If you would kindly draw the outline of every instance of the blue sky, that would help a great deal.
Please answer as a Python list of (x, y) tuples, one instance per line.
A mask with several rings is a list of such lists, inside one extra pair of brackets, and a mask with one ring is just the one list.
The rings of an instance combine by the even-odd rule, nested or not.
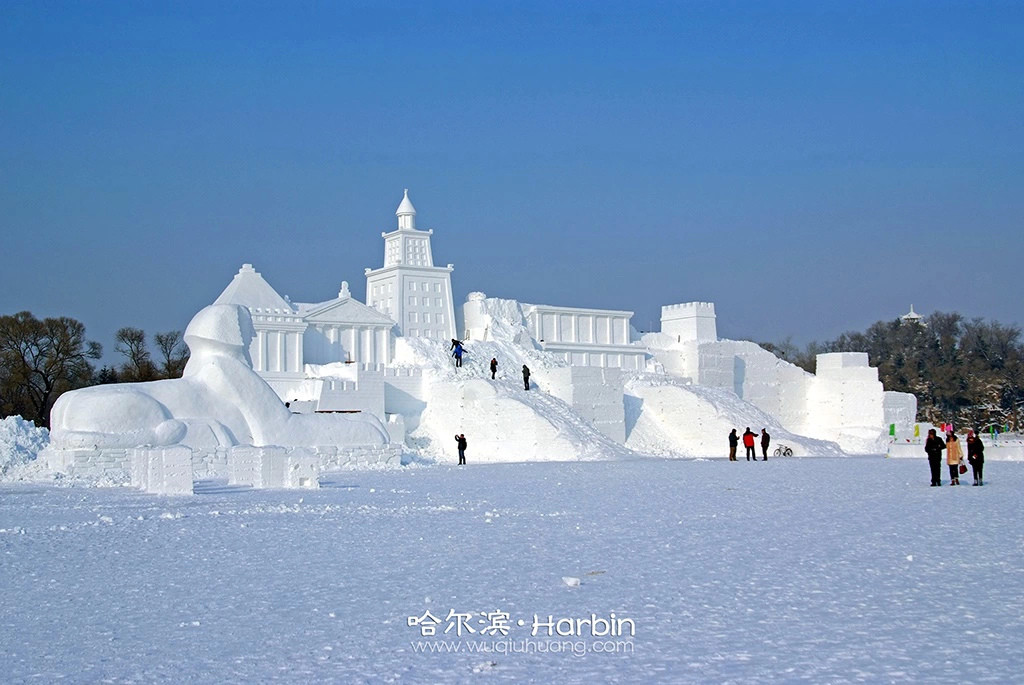
[(529, 302), (634, 310), (637, 329), (656, 327), (661, 305), (692, 300), (715, 301), (721, 336), (758, 340), (822, 340), (904, 313), (912, 302), (920, 313), (942, 310), (1024, 325), (1021, 234), (1024, 199), (1024, 3), (873, 2), (161, 3), (4, 3), (0, 37), (0, 312), (74, 316), (113, 355), (113, 331), (128, 324), (152, 332), (184, 328), (193, 313), (216, 297), (243, 262), (252, 262), (281, 293), (303, 302), (329, 299), (347, 279), (358, 298), (364, 295), (363, 269), (383, 262), (382, 232), (395, 227), (394, 210), (408, 186), (422, 227), (434, 228), (434, 261), (452, 264), (457, 307), (472, 289)]

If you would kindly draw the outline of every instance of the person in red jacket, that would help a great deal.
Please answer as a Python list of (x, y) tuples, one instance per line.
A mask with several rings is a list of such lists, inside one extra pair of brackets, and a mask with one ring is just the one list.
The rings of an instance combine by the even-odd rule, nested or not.
[(751, 431), (750, 427), (747, 427), (745, 432), (742, 437), (746, 452), (746, 457), (749, 462), (753, 456), (753, 460), (756, 461), (756, 455), (755, 442), (756, 434)]

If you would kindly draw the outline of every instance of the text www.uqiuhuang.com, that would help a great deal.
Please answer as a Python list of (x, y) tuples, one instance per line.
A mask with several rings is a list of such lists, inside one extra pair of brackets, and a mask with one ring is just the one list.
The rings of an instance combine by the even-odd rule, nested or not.
[(414, 653), (447, 653), (514, 654), (563, 654), (575, 656), (582, 656), (593, 653), (618, 654), (632, 654), (634, 650), (633, 640), (586, 641), (582, 640), (561, 640), (509, 639), (505, 640), (419, 640), (410, 642)]

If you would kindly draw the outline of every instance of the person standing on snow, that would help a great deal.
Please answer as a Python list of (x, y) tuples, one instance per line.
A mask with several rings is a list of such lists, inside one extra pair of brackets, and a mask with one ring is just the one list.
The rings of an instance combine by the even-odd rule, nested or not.
[(729, 460), (733, 461), (737, 460), (736, 454), (739, 441), (739, 437), (738, 436), (735, 427), (730, 433), (728, 437), (729, 441), (730, 450), (729, 451)]
[(763, 456), (763, 460), (766, 461), (767, 459), (768, 448), (770, 443), (770, 434), (767, 433), (766, 429), (763, 428), (761, 432), (761, 445)]
[(983, 485), (983, 480), (982, 476), (984, 460), (984, 446), (980, 438), (974, 431), (968, 431), (966, 442), (967, 444), (967, 459), (972, 468), (974, 479), (974, 485), (979, 486)]
[(946, 458), (949, 469), (951, 480), (951, 485), (959, 485), (959, 469), (960, 465), (963, 460), (963, 452), (959, 441), (954, 432), (950, 431), (947, 433), (946, 446), (947, 453)]
[(490, 362), (490, 369), (492, 376), (492, 380), (495, 379), (495, 376), (498, 364), (496, 358), (492, 358)]
[(931, 473), (931, 486), (941, 486), (941, 463), (942, 451), (947, 447), (942, 439), (938, 438), (935, 429), (930, 429), (925, 443), (925, 450), (928, 460)]
[(455, 359), (455, 367), (462, 367), (463, 347), (461, 341), (453, 341), (453, 356)]
[(745, 448), (747, 461), (751, 461), (751, 456), (755, 462), (756, 460), (755, 437), (757, 436), (747, 427), (745, 432), (742, 437)]
[(466, 465), (465, 452), (468, 443), (464, 434), (456, 434), (455, 437), (457, 444), (459, 458), (458, 465)]
[(528, 391), (530, 388), (530, 378), (531, 372), (527, 365), (523, 364), (522, 369), (524, 384), (524, 389)]

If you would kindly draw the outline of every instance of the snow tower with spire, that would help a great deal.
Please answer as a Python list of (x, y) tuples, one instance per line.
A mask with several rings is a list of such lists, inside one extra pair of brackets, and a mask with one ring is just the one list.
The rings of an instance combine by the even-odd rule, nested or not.
[(396, 211), (398, 228), (381, 234), (385, 242), (384, 263), (382, 268), (365, 270), (367, 304), (393, 319), (401, 335), (448, 340), (456, 337), (451, 281), (452, 264), (442, 267), (434, 266), (431, 245), (432, 230), (420, 230), (416, 228), (416, 211), (406, 189), (403, 199)]

